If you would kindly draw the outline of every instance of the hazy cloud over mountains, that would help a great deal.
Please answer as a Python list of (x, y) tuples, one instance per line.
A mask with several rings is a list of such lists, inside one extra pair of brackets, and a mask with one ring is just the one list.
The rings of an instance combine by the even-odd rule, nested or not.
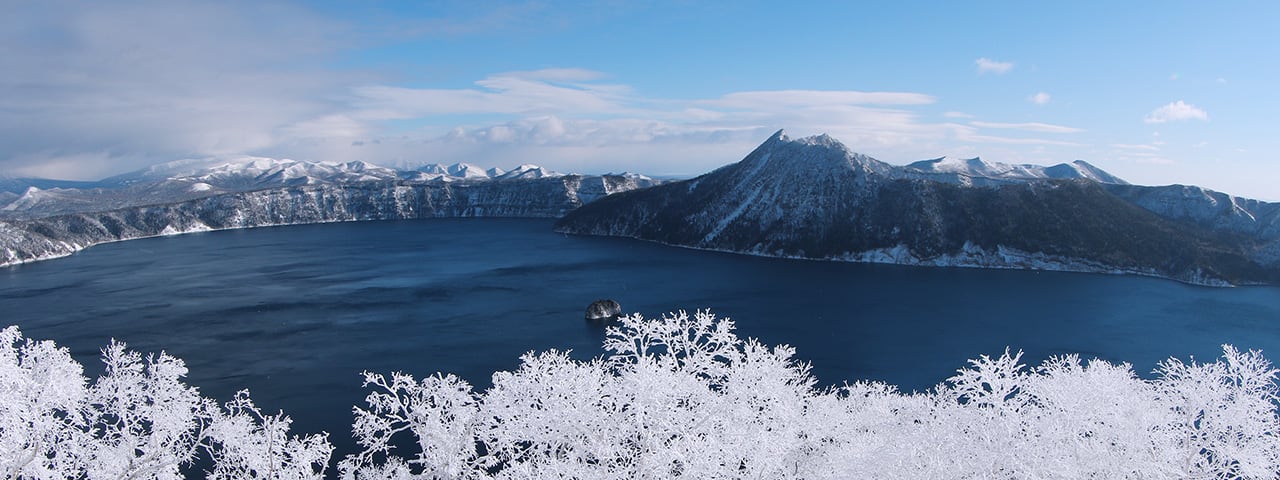
[[(981, 156), (1017, 163), (1054, 163), (1087, 158), (1136, 181), (1196, 183), (1197, 175), (1223, 171), (1206, 161), (1188, 160), (1194, 144), (1195, 158), (1239, 157), (1245, 146), (1220, 132), (1244, 135), (1239, 110), (1231, 111), (1222, 99), (1187, 89), (1249, 89), (1250, 77), (1237, 71), (1184, 72), (1172, 83), (1164, 66), (1150, 81), (1176, 84), (1167, 91), (1105, 83), (1073, 61), (991, 38), (965, 40), (951, 23), (905, 35), (888, 17), (858, 29), (806, 24), (803, 34), (778, 18), (803, 15), (782, 10), (760, 17), (757, 6), (630, 5), (623, 8), (581, 8), (513, 1), (479, 7), (462, 2), (333, 5), (296, 2), (208, 2), (136, 0), (102, 3), (56, 0), (12, 3), (0, 21), (0, 175), (93, 179), (176, 159), (251, 155), (319, 161), (365, 161), (392, 166), (460, 162), (493, 165), (533, 162), (558, 170), (591, 173), (628, 170), (662, 174), (697, 174), (734, 161), (779, 127), (800, 135), (828, 133), (863, 152), (900, 164), (943, 155)], [(1155, 128), (1164, 128), (1163, 170), (1110, 145), (1144, 143)], [(875, 38), (877, 48), (834, 49), (831, 45), (862, 45)], [(680, 25), (660, 36), (644, 26)], [(761, 22), (779, 30), (773, 35), (760, 35)], [(736, 38), (741, 45), (728, 48), (722, 38)], [(1081, 92), (1079, 85), (1098, 85), (1094, 92)]]

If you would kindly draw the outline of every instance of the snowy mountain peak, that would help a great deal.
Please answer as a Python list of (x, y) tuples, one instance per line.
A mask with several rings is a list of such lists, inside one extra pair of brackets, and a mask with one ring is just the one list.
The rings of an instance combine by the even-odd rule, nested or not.
[(452, 165), (446, 168), (446, 171), (449, 176), (465, 179), (490, 178), (483, 168), (463, 162)]
[(504, 173), (495, 178), (504, 180), (513, 179), (523, 179), (546, 178), (563, 176), (563, 174), (549, 170), (539, 166), (531, 164), (522, 164), (514, 169)]
[(1075, 160), (1068, 164), (1064, 163), (1044, 168), (1045, 175), (1051, 178), (1082, 178), (1092, 180), (1101, 183), (1127, 185), (1127, 182), (1105, 171), (1082, 160)]
[(34, 186), (29, 186), (23, 194), (3, 207), (3, 211), (12, 211), (31, 208), (44, 200), (45, 192)]
[[(873, 158), (853, 151), (839, 141), (826, 133), (792, 140), (780, 129), (740, 163), (746, 164), (777, 163), (778, 168), (794, 170), (794, 174), (802, 177), (808, 175), (820, 175), (851, 171), (876, 174), (884, 174), (893, 169), (889, 165)], [(764, 165), (757, 165), (757, 170)]]
[(604, 176), (613, 176), (637, 180), (650, 181), (654, 180), (650, 177), (642, 174), (631, 172), (625, 171), (620, 173), (612, 173), (612, 172), (604, 174)]
[(1020, 182), (1041, 179), (1058, 178), (1062, 179), (1081, 178), (1112, 184), (1125, 184), (1128, 183), (1086, 162), (1078, 160), (1068, 164), (1060, 164), (1049, 167), (1029, 164), (1008, 164), (996, 162), (989, 162), (978, 157), (963, 159), (952, 157), (941, 157), (933, 159), (918, 161), (899, 168), (898, 174), (905, 178), (925, 178), (933, 180), (965, 185), (978, 184), (989, 184), (993, 182)]
[(847, 149), (847, 147), (837, 140), (825, 133), (823, 133), (818, 135), (801, 138), (795, 141), (803, 144), (836, 148), (842, 148)]
[[(690, 180), (673, 182), (586, 204), (557, 221), (558, 232), (613, 235), (701, 249), (783, 257), (897, 263), (917, 265), (1047, 269), (1154, 275), (1200, 284), (1280, 283), (1280, 205), (1266, 206), (1183, 188), (1156, 189), (1087, 181), (1044, 182), (1053, 175), (1106, 179), (1105, 173), (1082, 162), (1053, 167), (1002, 164), (978, 158), (959, 159), (942, 157), (897, 168), (853, 152), (827, 135), (789, 140), (780, 131), (741, 161)], [(1219, 230), (1243, 234), (1220, 235)]]
[(960, 174), (976, 177), (998, 177), (1010, 175), (1020, 175), (1028, 173), (1028, 167), (1034, 167), (1027, 165), (1012, 165), (986, 161), (979, 157), (968, 158), (968, 159), (945, 156), (939, 158), (915, 162), (905, 166), (906, 170), (927, 173), (937, 173)]

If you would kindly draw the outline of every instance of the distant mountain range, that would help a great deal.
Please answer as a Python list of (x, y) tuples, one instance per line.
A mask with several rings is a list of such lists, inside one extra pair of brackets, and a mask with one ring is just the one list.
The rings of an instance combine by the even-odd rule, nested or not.
[(557, 218), (583, 204), (614, 193), (653, 185), (657, 181), (638, 174), (566, 175), (528, 164), (509, 171), (486, 169), (462, 163), (449, 166), (435, 165), (404, 171), (358, 162), (336, 164), (253, 158), (211, 165), (177, 161), (96, 182), (65, 182), (37, 179), (5, 179), (0, 185), (8, 190), (8, 198), (0, 198), (0, 266), (64, 256), (99, 243), (189, 232), (276, 225), (346, 221), (448, 217), (516, 217)]
[(222, 162), (178, 161), (90, 183), (37, 179), (0, 179), (0, 266), (68, 255), (96, 243), (186, 232), (274, 225), (360, 220), (487, 216), (560, 218), (555, 229), (566, 233), (624, 236), (695, 248), (769, 256), (917, 265), (1041, 269), (1150, 275), (1209, 285), (1280, 283), (1280, 204), (1246, 199), (1192, 186), (1137, 187), (1081, 160), (1046, 167), (944, 157), (897, 167), (854, 152), (827, 135), (792, 140), (780, 131), (739, 162), (689, 180), (663, 183), (638, 174), (566, 175), (528, 164), (509, 171), (460, 163), (398, 170), (362, 162), (322, 163), (248, 157)]
[[(217, 162), (186, 160), (167, 163), (93, 182), (79, 182), (22, 178), (0, 178), (0, 219), (28, 219), (60, 214), (99, 211), (135, 206), (171, 203), (228, 193), (307, 185), (337, 185), (367, 182), (435, 182), (439, 183), (554, 178), (565, 175), (528, 163), (509, 171), (496, 168), (485, 169), (465, 162), (447, 166), (438, 164), (425, 166), (412, 170), (398, 170), (363, 162), (329, 163), (249, 157)], [(620, 174), (644, 183), (652, 180), (636, 174)]]
[(780, 131), (739, 162), (689, 180), (613, 195), (570, 212), (557, 223), (556, 231), (578, 234), (624, 236), (695, 248), (770, 256), (918, 265), (1040, 269), (1151, 275), (1211, 286), (1280, 282), (1280, 204), (1244, 199), (1195, 187), (1177, 186), (1156, 187), (1134, 186), (1083, 161), (1045, 167), (943, 158), (896, 167), (853, 151), (827, 135), (792, 140)]

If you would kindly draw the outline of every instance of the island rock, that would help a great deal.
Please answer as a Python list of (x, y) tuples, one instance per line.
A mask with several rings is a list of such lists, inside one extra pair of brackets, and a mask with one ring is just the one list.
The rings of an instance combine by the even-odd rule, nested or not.
[(617, 319), (621, 314), (621, 309), (620, 305), (617, 301), (610, 299), (602, 299), (592, 303), (587, 307), (585, 316), (587, 320), (597, 321)]

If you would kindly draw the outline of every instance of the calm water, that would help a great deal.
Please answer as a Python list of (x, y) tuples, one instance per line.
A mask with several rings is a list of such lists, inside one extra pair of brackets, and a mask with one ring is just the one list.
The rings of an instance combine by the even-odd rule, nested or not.
[(519, 355), (529, 350), (572, 349), (579, 358), (599, 355), (603, 328), (583, 321), (584, 306), (597, 298), (615, 298), (628, 311), (654, 316), (673, 310), (707, 308), (737, 321), (741, 336), (794, 345), (824, 384), (860, 379), (884, 380), (907, 390), (928, 389), (978, 354), (1023, 348), (1031, 364), (1064, 351), (1133, 364), (1144, 375), (1167, 356), (1216, 358), (1223, 343), (1267, 351), (1280, 360), (1280, 288), (1207, 289), (1156, 279), (1081, 274), (922, 268), (780, 260), (693, 251), (622, 239), (574, 237), (551, 233), (549, 220), (431, 220), (300, 226), (206, 233), (102, 245), (68, 258), (0, 270), (0, 312), (32, 338), (51, 339), (70, 348), (93, 376), (99, 372), (98, 351), (113, 337), (142, 352), (166, 351), (188, 361), (190, 382), (206, 394), (226, 401), (236, 389), (250, 388), (259, 406), (292, 414), (296, 431), (330, 431), (340, 455), (349, 449), (350, 408), (363, 402), (360, 371), (405, 371), (421, 377), (439, 371), (456, 373), (483, 387), (493, 371), (514, 369)]

